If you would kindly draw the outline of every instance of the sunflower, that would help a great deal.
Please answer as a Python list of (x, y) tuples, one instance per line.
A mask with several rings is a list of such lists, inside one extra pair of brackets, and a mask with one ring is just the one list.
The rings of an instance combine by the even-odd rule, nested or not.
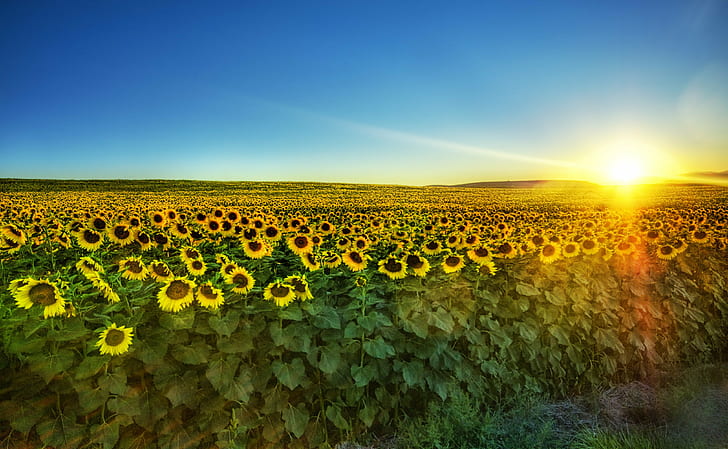
[(102, 355), (119, 355), (128, 351), (132, 342), (133, 334), (133, 328), (128, 328), (124, 326), (118, 326), (114, 323), (113, 323), (102, 332), (96, 345), (99, 349)]
[(695, 230), (690, 233), (690, 240), (695, 243), (702, 244), (707, 243), (709, 240), (709, 235), (706, 231), (698, 229)]
[(145, 280), (149, 273), (142, 261), (140, 257), (129, 257), (119, 261), (119, 268), (123, 270), (121, 276), (126, 279), (133, 280)]
[(7, 239), (20, 245), (24, 245), (26, 242), (26, 235), (22, 230), (11, 224), (1, 226), (0, 230), (0, 234)]
[(358, 251), (363, 251), (370, 247), (370, 243), (369, 241), (366, 237), (362, 236), (358, 236), (354, 241), (352, 246)]
[(671, 243), (674, 248), (678, 253), (682, 253), (687, 249), (688, 245), (683, 240), (679, 239)]
[(516, 249), (510, 242), (505, 242), (498, 246), (496, 254), (499, 257), (508, 258), (512, 258), (516, 257), (518, 253)]
[(659, 230), (655, 229), (651, 229), (645, 233), (645, 240), (650, 243), (654, 243), (655, 242), (660, 238), (661, 234)]
[(263, 233), (262, 232), (264, 238), (270, 241), (276, 241), (280, 240), (282, 234), (280, 232), (277, 226), (276, 226), (272, 224), (264, 228)]
[(228, 260), (222, 263), (220, 269), (220, 273), (225, 279), (229, 279), (234, 271), (239, 268), (238, 264), (232, 261)]
[(228, 283), (234, 285), (232, 291), (236, 293), (246, 294), (253, 288), (255, 283), (255, 279), (251, 276), (245, 268), (241, 267), (236, 267), (228, 276), (225, 281)]
[(163, 232), (157, 232), (152, 235), (152, 242), (155, 244), (160, 245), (163, 250), (167, 250), (171, 245), (171, 241), (169, 237)]
[(333, 224), (327, 221), (320, 222), (317, 228), (320, 233), (324, 235), (329, 235), (334, 233), (336, 228)]
[(116, 303), (120, 301), (120, 297), (118, 295), (107, 281), (103, 280), (100, 276), (97, 275), (89, 278), (89, 279), (97, 290), (101, 293), (103, 297), (111, 303)]
[(93, 251), (101, 247), (104, 241), (103, 239), (103, 235), (98, 232), (91, 229), (84, 229), (77, 234), (76, 237), (78, 244), (83, 248), (89, 251)]
[(88, 222), (88, 226), (95, 230), (99, 232), (104, 232), (107, 228), (107, 223), (105, 219), (101, 216), (97, 215), (89, 220)]
[(146, 251), (152, 248), (152, 241), (148, 234), (142, 231), (137, 231), (135, 238), (136, 243), (139, 244), (141, 251)]
[(183, 223), (179, 222), (175, 222), (168, 230), (176, 237), (182, 240), (188, 240), (191, 236), (191, 232), (189, 228)]
[(580, 250), (580, 246), (577, 242), (570, 241), (563, 244), (562, 249), (562, 255), (566, 258), (570, 258), (574, 257), (578, 255)]
[(127, 225), (123, 224), (118, 224), (107, 229), (107, 237), (113, 242), (118, 244), (123, 247), (133, 242), (135, 237), (131, 229)]
[(320, 265), (317, 261), (313, 253), (306, 253), (301, 255), (300, 254), (301, 263), (310, 271), (315, 271), (320, 269)]
[(190, 261), (186, 263), (186, 268), (190, 275), (195, 276), (199, 276), (203, 275), (206, 271), (207, 267), (203, 260), (199, 259), (195, 259)]
[(21, 279), (16, 279), (10, 282), (8, 288), (9, 291), (14, 295), (17, 293), (20, 288), (28, 284), (31, 279), (32, 278), (19, 278)]
[(626, 256), (631, 255), (636, 249), (634, 245), (628, 240), (623, 240), (618, 244), (614, 250), (615, 253), (619, 255)]
[(672, 260), (677, 256), (678, 252), (673, 246), (667, 244), (659, 247), (656, 253), (658, 258), (665, 260)]
[(313, 243), (310, 238), (306, 235), (299, 233), (288, 238), (287, 243), (288, 246), (295, 254), (299, 256), (303, 254), (312, 252), (313, 248)]
[(421, 277), (425, 277), (427, 273), (431, 267), (429, 262), (426, 258), (421, 256), (418, 252), (406, 254), (405, 261), (408, 269), (412, 269), (413, 275)]
[(422, 252), (427, 255), (434, 255), (438, 254), (443, 251), (441, 245), (438, 241), (434, 240), (429, 240), (431, 241), (426, 242), (422, 249)]
[(595, 240), (590, 238), (586, 238), (580, 242), (581, 250), (584, 254), (589, 255), (596, 254), (599, 250), (599, 245)]
[(167, 265), (163, 261), (155, 260), (150, 265), (149, 272), (153, 279), (158, 282), (165, 282), (174, 278), (174, 276), (172, 272)]
[(494, 276), (498, 270), (493, 260), (489, 261), (479, 265), (478, 270), (479, 274), (482, 275), (489, 275)]
[(341, 237), (336, 240), (336, 248), (340, 251), (346, 251), (351, 245), (351, 241), (352, 240), (347, 237)]
[(209, 282), (201, 285), (195, 290), (195, 297), (198, 303), (202, 306), (214, 310), (224, 304), (224, 297), (223, 293), (220, 289), (216, 288)]
[(314, 298), (310, 290), (309, 285), (307, 281), (304, 276), (292, 275), (284, 279), (284, 283), (291, 285), (293, 288), (295, 296), (299, 299), (303, 301), (308, 300)]
[(36, 280), (28, 277), (24, 286), (18, 287), (15, 294), (15, 299), (17, 306), (26, 309), (30, 309), (33, 305), (37, 304), (44, 307), (44, 318), (63, 315), (65, 311), (66, 300), (62, 297), (56, 284), (44, 279)]
[(449, 274), (456, 272), (460, 270), (464, 267), (464, 261), (463, 257), (457, 254), (448, 254), (443, 260), (441, 265), (444, 272)]
[(560, 258), (561, 249), (560, 245), (552, 242), (548, 243), (541, 248), (539, 252), (539, 258), (541, 262), (545, 264), (549, 264)]
[(478, 247), (471, 249), (467, 251), (467, 256), (474, 262), (480, 265), (481, 264), (491, 261), (492, 257), (491, 251), (487, 248), (483, 246), (478, 246)]
[(203, 258), (199, 251), (195, 248), (188, 246), (184, 246), (180, 251), (180, 258), (184, 263), (188, 263), (194, 260)]
[(356, 272), (360, 271), (366, 268), (368, 262), (371, 258), (367, 255), (357, 250), (352, 250), (345, 252), (341, 258), (343, 262), (351, 271)]
[(78, 262), (75, 265), (76, 269), (82, 273), (86, 277), (97, 275), (100, 273), (104, 273), (104, 268), (97, 261), (92, 258), (88, 256), (85, 256), (80, 258)]
[(378, 265), (379, 265), (378, 271), (386, 275), (391, 279), (400, 279), (406, 277), (406, 264), (402, 259), (398, 258), (393, 255), (391, 255), (386, 258), (379, 261)]
[(162, 228), (166, 226), (167, 222), (167, 220), (164, 213), (162, 212), (152, 212), (149, 217), (152, 224), (154, 226), (158, 228)]
[(264, 290), (264, 299), (274, 301), (277, 306), (284, 307), (291, 303), (296, 297), (295, 291), (293, 286), (289, 284), (280, 281), (276, 281), (269, 284)]
[(221, 230), (221, 226), (220, 222), (216, 219), (211, 218), (205, 223), (206, 229), (211, 233), (215, 233), (220, 231)]
[(242, 246), (244, 251), (247, 256), (253, 259), (259, 259), (272, 254), (272, 247), (263, 240), (254, 240), (250, 241), (244, 241)]
[(342, 257), (337, 253), (333, 251), (325, 251), (321, 256), (321, 260), (326, 268), (335, 268), (342, 264)]
[(166, 281), (160, 290), (157, 296), (159, 305), (162, 310), (168, 312), (178, 312), (190, 304), (194, 300), (193, 291), (196, 285), (194, 282), (185, 278), (174, 278), (174, 279)]

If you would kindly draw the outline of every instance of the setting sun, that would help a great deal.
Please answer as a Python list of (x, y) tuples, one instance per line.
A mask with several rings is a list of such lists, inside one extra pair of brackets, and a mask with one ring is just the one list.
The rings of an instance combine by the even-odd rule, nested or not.
[(607, 167), (606, 177), (610, 183), (624, 185), (638, 183), (645, 175), (642, 161), (637, 155), (621, 154), (615, 157)]

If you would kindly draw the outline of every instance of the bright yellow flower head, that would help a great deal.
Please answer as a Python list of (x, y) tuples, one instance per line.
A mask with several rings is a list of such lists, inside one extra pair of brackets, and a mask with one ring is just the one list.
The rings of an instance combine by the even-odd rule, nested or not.
[(118, 326), (114, 323), (113, 323), (102, 332), (96, 345), (99, 349), (102, 355), (119, 355), (128, 352), (130, 346), (132, 342), (133, 333), (133, 329), (122, 326)]

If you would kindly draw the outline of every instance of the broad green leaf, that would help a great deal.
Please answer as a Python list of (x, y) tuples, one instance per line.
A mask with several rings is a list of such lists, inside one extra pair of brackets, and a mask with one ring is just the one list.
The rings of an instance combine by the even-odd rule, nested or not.
[(408, 386), (412, 387), (415, 386), (422, 386), (424, 382), (424, 366), (421, 360), (415, 360), (410, 362), (403, 364), (402, 371), (403, 378)]
[(334, 308), (327, 306), (319, 307), (315, 315), (312, 316), (312, 324), (316, 327), (320, 329), (341, 329), (341, 320), (338, 312)]
[(253, 341), (249, 336), (242, 332), (238, 331), (228, 337), (222, 336), (217, 340), (217, 347), (222, 353), (241, 354), (246, 354), (255, 349)]
[(304, 433), (310, 417), (309, 413), (304, 403), (299, 403), (295, 408), (290, 405), (283, 409), (282, 414), (283, 421), (285, 422), (285, 427), (287, 431), (292, 433), (296, 438), (300, 438)]
[(194, 323), (195, 315), (195, 311), (193, 307), (189, 307), (178, 312), (174, 313), (171, 312), (164, 313), (160, 316), (159, 321), (160, 326), (169, 330), (178, 330), (191, 329)]
[(428, 317), (428, 324), (438, 328), (446, 332), (452, 332), (455, 323), (451, 315), (442, 307), (438, 307), (434, 313), (430, 313)]
[(198, 381), (197, 374), (191, 371), (186, 371), (183, 376), (177, 376), (167, 383), (167, 388), (164, 394), (169, 400), (174, 408), (175, 407), (184, 404), (193, 405), (197, 403)]
[(113, 421), (91, 426), (91, 443), (100, 443), (104, 449), (113, 449), (116, 445), (119, 439), (119, 429), (120, 425), (117, 420), (113, 420)]
[(115, 372), (108, 373), (98, 378), (98, 384), (101, 390), (108, 392), (112, 394), (123, 394), (127, 389), (127, 378), (126, 374), (120, 371), (113, 371)]
[(299, 303), (294, 303), (278, 311), (280, 318), (288, 320), (297, 321), (301, 321), (303, 318), (303, 314), (301, 309)]
[(558, 289), (554, 288), (553, 292), (547, 290), (545, 293), (546, 300), (552, 304), (560, 307), (565, 306), (568, 302), (567, 298), (563, 289)]
[(338, 369), (341, 359), (341, 346), (334, 344), (330, 344), (321, 348), (319, 364), (319, 369), (326, 374), (332, 374)]
[(57, 341), (69, 341), (78, 339), (89, 336), (91, 335), (91, 331), (85, 328), (83, 322), (80, 318), (74, 317), (63, 321), (63, 326), (61, 329), (48, 331), (48, 340)]
[(377, 369), (372, 365), (366, 364), (362, 367), (356, 365), (352, 365), (350, 369), (351, 376), (354, 380), (357, 387), (362, 387), (368, 384), (377, 377)]
[(351, 427), (348, 421), (343, 417), (341, 409), (337, 404), (331, 404), (326, 409), (326, 415), (329, 420), (339, 429), (344, 430), (349, 430)]
[(175, 359), (186, 364), (197, 365), (202, 364), (207, 362), (210, 352), (210, 346), (201, 340), (197, 340), (190, 345), (176, 345), (172, 347), (170, 352)]
[(562, 327), (557, 325), (552, 325), (548, 327), (549, 333), (556, 338), (559, 344), (567, 346), (570, 344), (568, 332)]
[(359, 410), (358, 415), (359, 418), (366, 427), (371, 427), (375, 420), (378, 414), (381, 410), (381, 408), (372, 404), (369, 404)]
[(85, 356), (81, 362), (75, 370), (74, 378), (77, 380), (81, 380), (96, 375), (107, 362), (109, 357), (99, 356)]
[(371, 339), (364, 341), (363, 348), (366, 353), (372, 357), (382, 359), (396, 355), (394, 347), (390, 344), (384, 341), (383, 337), (378, 335), (375, 339)]
[(529, 325), (522, 322), (515, 325), (518, 329), (519, 333), (526, 341), (530, 342), (535, 341), (538, 335), (538, 331)]
[(60, 349), (57, 353), (43, 354), (34, 354), (28, 358), (28, 364), (31, 370), (39, 375), (48, 383), (57, 375), (68, 369), (73, 365), (74, 357), (74, 353), (69, 349)]
[(40, 422), (36, 427), (37, 434), (45, 445), (62, 448), (74, 448), (79, 446), (86, 437), (86, 427), (76, 423), (76, 419), (75, 415), (65, 414), (52, 419)]
[[(233, 380), (240, 362), (239, 358), (233, 356), (214, 360), (208, 364), (208, 367), (205, 374), (215, 390), (227, 398), (227, 397), (234, 392), (231, 392)], [(233, 398), (229, 398), (227, 399), (236, 400)]]
[(290, 363), (286, 363), (279, 360), (274, 361), (271, 366), (274, 374), (281, 383), (292, 390), (303, 383), (306, 379), (306, 371), (303, 362), (300, 358), (294, 358)]
[[(46, 409), (43, 407), (31, 405), (32, 404), (21, 403), (11, 410), (7, 410), (6, 417), (11, 417), (10, 422), (11, 427), (17, 431), (26, 434), (30, 432), (33, 427), (46, 413)], [(5, 408), (2, 412), (6, 412)]]
[(233, 310), (231, 311), (227, 311), (223, 316), (211, 315), (208, 321), (208, 323), (212, 329), (216, 331), (220, 335), (228, 337), (237, 329), (242, 312), (238, 310)]
[(520, 282), (516, 286), (516, 292), (521, 295), (526, 296), (535, 296), (540, 294), (540, 290), (532, 285)]
[(89, 388), (78, 391), (79, 411), (84, 414), (90, 413), (102, 407), (109, 397), (109, 392), (95, 388)]

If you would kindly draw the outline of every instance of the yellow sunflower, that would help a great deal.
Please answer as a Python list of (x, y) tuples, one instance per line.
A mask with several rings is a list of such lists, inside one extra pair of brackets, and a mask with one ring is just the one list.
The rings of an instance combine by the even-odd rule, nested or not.
[(224, 304), (224, 297), (223, 293), (220, 289), (216, 288), (209, 282), (200, 285), (194, 293), (198, 303), (202, 306), (213, 310)]
[(464, 267), (465, 263), (463, 257), (457, 254), (448, 254), (443, 260), (441, 266), (444, 272), (449, 274), (459, 271)]
[(121, 276), (126, 279), (133, 280), (143, 280), (147, 278), (149, 272), (142, 261), (140, 257), (129, 257), (119, 261), (119, 268), (123, 270)]
[(425, 277), (427, 273), (431, 267), (429, 262), (430, 261), (416, 252), (414, 253), (406, 254), (405, 261), (408, 269), (412, 270), (414, 276)]
[(245, 268), (241, 267), (237, 267), (233, 269), (226, 279), (226, 282), (234, 286), (232, 290), (233, 292), (242, 294), (246, 294), (253, 288), (255, 283), (255, 279), (251, 276)]
[(395, 255), (391, 255), (386, 258), (379, 261), (378, 266), (378, 271), (386, 275), (391, 279), (400, 279), (406, 277), (406, 263), (401, 259), (394, 256)]
[(334, 251), (325, 251), (321, 256), (321, 260), (326, 268), (335, 268), (342, 264), (342, 257)]
[(313, 253), (306, 253), (302, 255), (301, 254), (300, 258), (303, 265), (310, 271), (315, 271), (320, 269), (320, 265)]
[(253, 259), (259, 259), (272, 254), (272, 247), (267, 244), (264, 240), (253, 240), (251, 241), (244, 241), (242, 245), (244, 253), (249, 257)]
[(489, 275), (494, 276), (498, 270), (495, 264), (492, 260), (491, 260), (479, 265), (478, 270), (479, 274), (484, 275)]
[(362, 270), (366, 267), (368, 262), (371, 258), (367, 255), (360, 251), (356, 250), (351, 250), (344, 253), (341, 259), (346, 266), (353, 272), (357, 272)]
[(96, 345), (99, 349), (102, 355), (119, 355), (128, 351), (129, 347), (132, 343), (133, 333), (133, 328), (128, 328), (124, 326), (117, 326), (116, 323), (113, 323), (102, 332)]
[(180, 258), (184, 263), (188, 263), (194, 260), (203, 258), (199, 251), (195, 248), (188, 246), (184, 246), (180, 251)]
[(197, 260), (192, 260), (186, 263), (186, 268), (189, 274), (193, 276), (201, 276), (207, 271), (207, 267), (203, 260), (199, 259), (195, 259)]
[(697, 229), (690, 233), (690, 239), (692, 242), (700, 244), (704, 244), (708, 242), (709, 240), (710, 235), (705, 231), (703, 230)]
[(131, 228), (124, 224), (118, 224), (114, 226), (107, 229), (107, 237), (113, 242), (118, 244), (123, 247), (133, 242), (135, 238), (135, 236)]
[(429, 240), (431, 241), (426, 242), (422, 249), (422, 252), (427, 255), (436, 255), (442, 252), (442, 250), (443, 250), (441, 245), (438, 241), (434, 240)]
[(76, 238), (79, 245), (83, 248), (89, 251), (93, 251), (101, 247), (104, 241), (103, 235), (96, 231), (91, 229), (85, 229), (76, 234)]
[(24, 245), (26, 242), (26, 236), (24, 231), (15, 226), (10, 224), (0, 227), (0, 235), (4, 236), (7, 239), (20, 245)]
[(135, 237), (135, 241), (140, 247), (141, 251), (146, 251), (152, 248), (152, 240), (146, 232), (141, 231), (137, 231)]
[(631, 255), (636, 249), (634, 245), (628, 240), (623, 240), (615, 247), (614, 251), (617, 255), (626, 256)]
[(478, 246), (467, 251), (467, 256), (474, 262), (480, 265), (481, 264), (491, 261), (492, 257), (491, 251), (487, 248), (483, 246)]
[(95, 260), (88, 256), (85, 256), (80, 258), (78, 262), (75, 265), (76, 269), (80, 272), (86, 277), (97, 275), (99, 273), (104, 273), (104, 267)]
[(541, 262), (545, 264), (549, 264), (559, 259), (561, 251), (560, 245), (557, 243), (551, 242), (546, 244), (540, 249), (539, 254), (539, 258)]
[(575, 242), (570, 241), (564, 243), (562, 247), (562, 255), (566, 258), (570, 258), (574, 257), (578, 255), (580, 250), (580, 245)]
[(65, 308), (66, 300), (62, 297), (56, 284), (45, 279), (36, 280), (31, 278), (27, 278), (23, 286), (17, 288), (14, 296), (17, 306), (26, 309), (30, 309), (35, 303), (44, 307), (43, 317), (46, 318), (65, 314)]
[(178, 312), (192, 303), (194, 297), (193, 293), (196, 283), (185, 278), (174, 278), (174, 279), (166, 281), (160, 290), (157, 296), (159, 305), (162, 310), (168, 312)]
[(510, 242), (505, 242), (498, 246), (497, 251), (495, 255), (499, 257), (506, 258), (515, 258), (518, 254), (517, 250)]
[(289, 284), (280, 281), (276, 281), (269, 284), (264, 290), (264, 299), (274, 301), (277, 306), (284, 307), (291, 303), (296, 297), (294, 287)]
[(99, 275), (95, 275), (95, 277), (89, 277), (92, 283), (102, 295), (106, 299), (111, 303), (116, 303), (120, 301), (120, 297), (118, 295), (107, 281), (103, 280)]
[(667, 244), (659, 247), (656, 253), (658, 258), (665, 260), (672, 260), (677, 256), (678, 252), (673, 246)]
[(594, 239), (590, 238), (586, 238), (580, 242), (581, 250), (584, 254), (589, 255), (596, 254), (599, 250), (599, 245)]
[(287, 243), (288, 247), (296, 254), (300, 256), (303, 254), (312, 252), (314, 245), (309, 236), (299, 233), (288, 238)]
[(263, 238), (264, 238), (270, 241), (276, 241), (280, 240), (282, 234), (280, 232), (277, 226), (271, 224), (266, 227), (263, 231)]
[(310, 290), (309, 285), (307, 281), (304, 276), (292, 275), (284, 279), (284, 283), (292, 286), (296, 297), (297, 298), (303, 301), (308, 300), (314, 298)]
[(154, 280), (158, 282), (165, 282), (174, 278), (174, 276), (172, 272), (164, 261), (154, 260), (149, 266), (149, 273)]
[(167, 220), (164, 213), (162, 212), (152, 212), (150, 215), (150, 220), (153, 226), (154, 226), (158, 228), (162, 228), (166, 226), (167, 222)]

